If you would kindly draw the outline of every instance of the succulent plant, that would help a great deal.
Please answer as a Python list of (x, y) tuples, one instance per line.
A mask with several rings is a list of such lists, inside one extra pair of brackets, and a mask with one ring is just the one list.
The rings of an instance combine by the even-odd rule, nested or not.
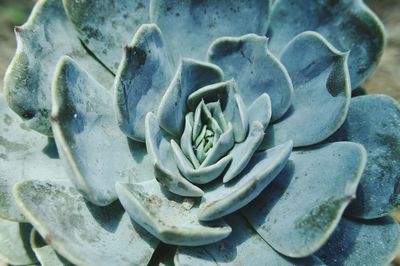
[(400, 106), (394, 99), (383, 95), (367, 95), (352, 97), (352, 91), (358, 88), (377, 65), (385, 43), (382, 23), (361, 0), (310, 1), (278, 0), (217, 1), (205, 0), (125, 0), (115, 1), (39, 0), (24, 26), (15, 28), (18, 46), (5, 78), (5, 92), (1, 98), (0, 175), (0, 260), (17, 265), (36, 263), (44, 265), (221, 265), (385, 265), (392, 260), (399, 246), (399, 226), (389, 215), (400, 205)]

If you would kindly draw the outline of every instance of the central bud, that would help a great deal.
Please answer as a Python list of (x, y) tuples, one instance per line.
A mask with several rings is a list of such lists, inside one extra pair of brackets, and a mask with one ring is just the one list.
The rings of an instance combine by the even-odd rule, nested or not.
[(188, 113), (185, 118), (185, 128), (180, 140), (180, 147), (194, 169), (201, 169), (213, 165), (226, 156), (236, 143), (241, 142), (245, 139), (248, 130), (245, 107), (240, 97), (237, 93), (235, 81), (232, 80), (224, 82), (218, 83), (201, 88), (189, 96), (187, 100)]
[[(203, 163), (212, 147), (216, 144), (220, 137), (227, 129), (227, 124), (223, 113), (221, 109), (220, 102), (214, 102), (206, 104), (203, 99), (197, 107), (194, 113), (190, 111), (189, 116), (193, 116), (194, 124), (192, 134), (192, 147), (195, 153), (197, 159), (200, 164)], [(199, 167), (196, 163), (195, 167), (198, 168)]]

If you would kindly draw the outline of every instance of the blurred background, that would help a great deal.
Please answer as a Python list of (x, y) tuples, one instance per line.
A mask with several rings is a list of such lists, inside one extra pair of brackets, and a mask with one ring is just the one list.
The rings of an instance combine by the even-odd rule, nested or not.
[[(380, 18), (385, 25), (387, 33), (387, 46), (381, 61), (376, 71), (369, 78), (363, 86), (369, 93), (381, 93), (389, 95), (400, 101), (400, 0), (364, 0)], [(4, 73), (15, 51), (15, 40), (13, 30), (14, 26), (23, 24), (36, 0), (0, 0), (0, 91), (2, 90)], [(400, 266), (400, 256), (392, 264)], [(393, 214), (397, 220), (400, 221), (400, 213)]]

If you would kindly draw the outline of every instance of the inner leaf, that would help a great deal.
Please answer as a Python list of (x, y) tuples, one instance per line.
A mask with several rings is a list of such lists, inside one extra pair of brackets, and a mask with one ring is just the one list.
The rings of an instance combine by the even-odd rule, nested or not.
[[(203, 163), (212, 149), (219, 139), (221, 135), (227, 131), (228, 127), (222, 109), (220, 105), (220, 101), (208, 103), (206, 104), (203, 98), (196, 108), (194, 112), (190, 112), (188, 115), (193, 117), (193, 125), (187, 124), (192, 122), (186, 119), (186, 127), (192, 127), (192, 141), (191, 145), (196, 158), (194, 162), (192, 158), (192, 163), (197, 169)], [(181, 139), (181, 144), (185, 140)]]

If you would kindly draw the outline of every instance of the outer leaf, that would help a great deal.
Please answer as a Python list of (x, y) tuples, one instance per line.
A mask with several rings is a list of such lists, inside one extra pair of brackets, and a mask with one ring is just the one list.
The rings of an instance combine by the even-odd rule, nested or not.
[(117, 183), (116, 189), (122, 204), (127, 211), (134, 220), (159, 239), (165, 243), (174, 245), (195, 246), (208, 244), (216, 242), (228, 236), (231, 232), (231, 228), (220, 219), (211, 223), (205, 223), (201, 222), (197, 219), (198, 205), (192, 197), (186, 199), (162, 190), (161, 186), (154, 180), (141, 183), (131, 184), (125, 184)]
[(270, 27), (266, 36), (271, 37), (270, 48), (275, 54), (279, 54), (288, 42), (298, 34), (302, 32), (310, 30), (315, 31), (321, 34), (338, 49), (342, 51), (350, 51), (349, 60), (349, 66), (352, 89), (357, 88), (375, 68), (382, 54), (385, 42), (384, 29), (382, 24), (373, 12), (364, 4), (362, 0), (337, 0), (333, 1), (327, 0), (318, 1), (310, 0), (303, 1), (291, 0), (276, 0), (273, 6), (270, 21)]
[(199, 60), (205, 60), (207, 49), (213, 40), (223, 36), (240, 36), (249, 33), (255, 33), (263, 36), (266, 31), (270, 5), (270, 0), (245, 0), (239, 1), (231, 0), (225, 1), (203, 0), (199, 1), (191, 0), (152, 0), (150, 6), (150, 15), (151, 21), (157, 24), (165, 34), (169, 45), (175, 53), (177, 58), (180, 56), (193, 58)]
[(27, 221), (18, 208), (12, 195), (12, 189), (17, 182), (27, 179), (44, 179), (67, 178), (63, 168), (61, 160), (59, 160), (57, 149), (53, 140), (46, 137), (28, 128), (19, 116), (9, 109), (3, 96), (4, 95), (0, 95), (0, 186), (0, 217), (21, 222)]
[(302, 257), (310, 255), (317, 250), (324, 244), (336, 227), (346, 207), (354, 196), (359, 181), (366, 162), (366, 153), (364, 148), (358, 144), (347, 142), (339, 142), (313, 149), (293, 152), (287, 165), (278, 177), (265, 189), (263, 193), (246, 208), (242, 209), (245, 215), (256, 230), (273, 248), (282, 254), (292, 257)]
[(174, 67), (169, 56), (169, 52), (165, 48), (162, 35), (158, 27), (154, 24), (145, 24), (139, 28), (131, 44), (127, 46), (117, 73), (115, 85), (116, 97), (116, 107), (118, 122), (122, 131), (131, 138), (141, 141), (145, 140), (145, 131), (143, 126), (147, 112), (157, 113), (158, 107), (163, 96), (173, 76)]
[(5, 220), (0, 220), (0, 264), (4, 263), (8, 264), (17, 265), (23, 265), (32, 264), (37, 262), (35, 255), (32, 250), (29, 243), (29, 238), (32, 227), (30, 224), (13, 222)]
[(318, 143), (332, 135), (343, 123), (346, 117), (348, 110), (351, 96), (350, 89), (350, 83), (347, 66), (347, 54), (341, 53), (333, 47), (320, 35), (314, 32), (306, 32), (299, 35), (288, 44), (281, 56), (281, 60), (287, 69), (292, 79), (294, 90), (294, 94), (292, 106), (282, 119), (268, 128), (264, 140), (268, 147), (281, 143), (292, 138), (295, 147), (304, 146)]
[(110, 69), (114, 72), (117, 70), (123, 52), (122, 47), (129, 42), (141, 24), (148, 23), (149, 19), (148, 14), (149, 14), (148, 1), (144, 0), (121, 0), (117, 1), (109, 0), (104, 1), (88, 0), (83, 1), (67, 0), (63, 0), (64, 6), (69, 18), (72, 22), (78, 32), (81, 39), (98, 58)]
[(118, 202), (106, 207), (98, 207), (86, 201), (74, 187), (64, 182), (25, 181), (18, 184), (14, 191), (14, 195), (17, 199), (19, 206), (24, 214), (44, 239), (48, 243), (60, 254), (73, 263), (79, 265), (144, 265), (148, 263), (156, 246), (158, 241), (136, 224), (132, 222)]
[(389, 265), (395, 256), (399, 248), (400, 236), (399, 225), (392, 218), (386, 217), (380, 219), (368, 221), (362, 220), (354, 220), (342, 219), (329, 241), (315, 254), (328, 265), (342, 266), (364, 265), (368, 266), (383, 265)]
[(264, 152), (255, 154), (248, 163), (246, 168), (242, 172), (235, 180), (227, 184), (215, 183), (205, 188), (205, 193), (200, 206), (198, 216), (201, 221), (213, 220), (222, 217), (240, 209), (257, 197), (272, 181), (280, 172), (286, 164), (292, 149), (292, 141), (286, 143), (273, 148)]
[(105, 86), (110, 87), (112, 83), (112, 75), (92, 57), (87, 52), (78, 39), (77, 34), (73, 26), (68, 20), (60, 0), (40, 0), (37, 3), (28, 21), (21, 27), (16, 27), (17, 47), (16, 54), (7, 71), (5, 79), (5, 90), (10, 107), (22, 117), (27, 120), (27, 125), (37, 131), (47, 135), (52, 135), (50, 123), (48, 117), (50, 113), (51, 103), (51, 84), (55, 66), (61, 56), (68, 55), (72, 57), (80, 64), (90, 71), (89, 72)]
[(366, 169), (363, 174), (357, 193), (356, 199), (349, 207), (347, 214), (353, 216), (365, 218), (369, 219), (383, 216), (392, 212), (400, 206), (400, 189), (398, 186), (400, 179), (400, 106), (397, 101), (387, 96), (381, 95), (369, 95), (352, 98), (349, 113), (347, 119), (341, 128), (332, 138), (335, 140), (348, 140), (363, 144), (368, 152), (368, 159)]
[(151, 161), (144, 146), (128, 140), (118, 127), (115, 118), (112, 106), (112, 97), (110, 92), (106, 90), (98, 83), (84, 70), (68, 57), (63, 57), (57, 67), (53, 89), (53, 101), (52, 122), (55, 138), (70, 178), (76, 186), (85, 196), (89, 200), (98, 205), (107, 205), (117, 199), (114, 187), (116, 181), (126, 181), (131, 180), (135, 181), (146, 180), (153, 177), (153, 170)]
[(63, 257), (55, 252), (53, 248), (45, 243), (45, 242), (36, 230), (32, 229), (30, 240), (30, 243), (33, 250), (41, 266), (73, 266), (73, 264), (68, 261)]
[(225, 37), (215, 40), (212, 44), (208, 52), (208, 60), (217, 65), (224, 71), (226, 80), (232, 78), (238, 83), (238, 88), (245, 104), (248, 106), (260, 96), (265, 92), (271, 97), (272, 109), (272, 120), (276, 120), (282, 116), (289, 108), (293, 94), (293, 87), (289, 76), (285, 68), (276, 57), (269, 52), (267, 48), (267, 38), (253, 34), (236, 37)]
[(192, 248), (186, 247), (179, 247), (175, 259), (176, 266), (186, 266), (227, 265), (276, 265), (283, 266), (302, 265), (306, 266), (325, 265), (315, 256), (299, 259), (288, 258), (274, 251), (260, 236), (256, 234), (247, 222), (240, 215), (232, 215), (226, 218), (229, 224), (232, 226), (233, 230), (229, 237), (217, 243), (201, 247)]
[(174, 136), (179, 137), (183, 131), (185, 114), (187, 113), (186, 101), (189, 95), (195, 91), (207, 85), (219, 82), (221, 82), (223, 78), (223, 73), (217, 66), (210, 64), (197, 61), (190, 59), (182, 59), (177, 71), (160, 104), (157, 115), (161, 127)]

